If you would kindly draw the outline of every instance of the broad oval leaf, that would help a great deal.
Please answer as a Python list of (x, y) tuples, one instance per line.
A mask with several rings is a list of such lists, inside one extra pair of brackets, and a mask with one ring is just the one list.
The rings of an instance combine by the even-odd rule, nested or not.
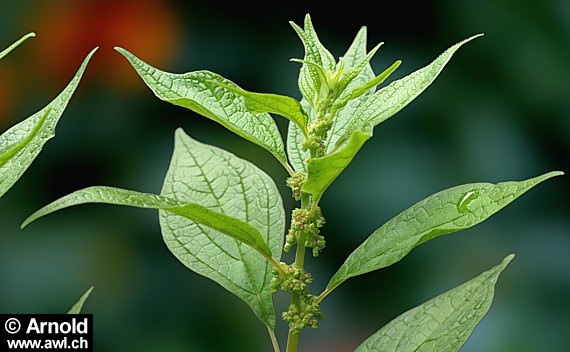
[(214, 211), (195, 203), (189, 202), (184, 202), (174, 199), (157, 195), (103, 186), (95, 186), (74, 192), (47, 205), (34, 213), (23, 222), (22, 229), (32, 222), (40, 218), (62, 209), (82, 204), (99, 203), (162, 210), (191, 220), (202, 225), (215, 229), (220, 232), (244, 243), (254, 248), (267, 257), (271, 257), (271, 252), (257, 229), (245, 222), (227, 215)]
[(86, 301), (92, 292), (94, 288), (92, 285), (80, 298), (70, 309), (67, 313), (68, 314), (80, 314)]
[(344, 137), (349, 137), (352, 131), (358, 129), (364, 124), (368, 123), (376, 126), (394, 115), (410, 103), (428, 87), (432, 84), (456, 51), (464, 44), (483, 35), (479, 34), (473, 36), (458, 43), (449, 48), (431, 63), (405, 77), (395, 81), (383, 88), (377, 91), (365, 104), (361, 105), (344, 133)]
[(25, 41), (30, 38), (34, 37), (37, 35), (33, 32), (31, 32), (23, 36), (18, 40), (12, 44), (7, 48), (1, 52), (0, 53), (0, 59), (4, 58), (5, 56), (11, 52)]
[(372, 137), (372, 128), (369, 126), (366, 130), (360, 131), (355, 131), (351, 137), (341, 149), (337, 151), (319, 158), (314, 158), (309, 161), (308, 166), (307, 178), (302, 187), (303, 191), (312, 194), (316, 200), (321, 198), (325, 191), (350, 163), (366, 141)]
[(495, 286), (499, 276), (514, 257), (511, 253), (501, 263), (475, 278), (422, 304), (400, 315), (366, 340), (354, 352), (429, 352), (433, 351), (448, 352), (456, 352), (463, 346), (477, 325), (488, 311), (493, 301)]
[(56, 126), (74, 92), (76, 89), (90, 59), (97, 49), (96, 47), (87, 56), (71, 81), (68, 85), (52, 102), (42, 109), (25, 120), (14, 126), (0, 136), (0, 198), (12, 187), (28, 168), (41, 151), (46, 142), (55, 136), (55, 132)]
[(146, 84), (159, 99), (189, 109), (210, 119), (222, 125), (231, 131), (271, 152), (281, 163), (286, 164), (286, 157), (282, 138), (275, 122), (269, 114), (254, 114), (249, 111), (242, 96), (228, 89), (227, 87), (238, 88), (235, 84), (219, 75), (205, 70), (189, 72), (184, 74), (175, 74), (162, 71), (155, 68), (140, 59), (125, 49), (116, 47), (116, 50), (128, 60)]
[(399, 261), (415, 247), (433, 238), (468, 228), (480, 223), (538, 184), (554, 176), (563, 175), (563, 172), (551, 172), (537, 177), (522, 181), (501, 182), (496, 184), (488, 183), (477, 183), (461, 185), (441, 191), (419, 202), (391, 219), (374, 232), (351, 254), (332, 278), (327, 286), (326, 292), (328, 293), (345, 281), (350, 278), (389, 266)]
[[(251, 163), (221, 149), (200, 143), (187, 136), (182, 130), (177, 130), (175, 148), (170, 167), (163, 186), (162, 195), (188, 202), (198, 202), (205, 207), (249, 223), (258, 230), (269, 248), (273, 257), (279, 260), (284, 239), (285, 225), (285, 215), (281, 197), (273, 181), (268, 175)], [(197, 273), (213, 280), (246, 302), (264, 324), (272, 328), (275, 324), (275, 313), (269, 284), (272, 277), (270, 264), (251, 248), (223, 235), (216, 231), (179, 216), (162, 211), (159, 216), (164, 239), (168, 247), (183, 264)]]

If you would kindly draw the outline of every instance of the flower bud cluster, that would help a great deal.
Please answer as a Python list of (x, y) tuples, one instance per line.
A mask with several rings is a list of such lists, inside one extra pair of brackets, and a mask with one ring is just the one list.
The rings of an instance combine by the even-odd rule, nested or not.
[(308, 325), (310, 327), (314, 329), (318, 327), (318, 322), (324, 319), (324, 315), (320, 310), (320, 304), (316, 302), (316, 296), (312, 295), (306, 295), (301, 297), (302, 303), (302, 308), (301, 312), (296, 305), (292, 304), (290, 305), (288, 310), (282, 313), (283, 320), (288, 323), (291, 329), (295, 333), (300, 333), (303, 328)]
[(322, 156), (326, 153), (324, 141), (326, 140), (328, 132), (332, 127), (332, 121), (323, 119), (320, 119), (315, 121), (308, 124), (307, 128), (308, 134), (308, 138), (303, 141), (302, 147), (304, 151), (310, 150), (314, 156)]
[(320, 207), (316, 207), (316, 209), (309, 213), (309, 219), (312, 225), (307, 228), (311, 230), (304, 233), (306, 234), (305, 241), (305, 246), (312, 249), (312, 253), (315, 258), (319, 255), (320, 251), (324, 249), (326, 245), (326, 241), (323, 235), (320, 234), (320, 228), (325, 224), (325, 220), (322, 214)]
[(280, 287), (283, 291), (299, 293), (302, 296), (307, 294), (307, 287), (312, 281), (312, 275), (297, 267), (295, 264), (289, 265), (281, 261), (280, 265), (285, 274), (285, 278), (275, 267), (272, 272), (273, 276), (270, 285), (272, 293), (276, 293)]
[(305, 237), (304, 245), (309, 248), (313, 248), (313, 256), (318, 256), (320, 251), (325, 247), (326, 243), (324, 236), (320, 235), (320, 228), (324, 225), (325, 220), (319, 207), (312, 211), (300, 208), (293, 209), (292, 216), (291, 226), (285, 240), (284, 250), (288, 251), (297, 243), (302, 233)]
[(287, 177), (286, 183), (289, 188), (291, 188), (294, 199), (298, 201), (301, 199), (302, 191), (302, 186), (305, 181), (307, 176), (306, 173), (302, 172), (294, 172), (292, 176), (288, 178)]

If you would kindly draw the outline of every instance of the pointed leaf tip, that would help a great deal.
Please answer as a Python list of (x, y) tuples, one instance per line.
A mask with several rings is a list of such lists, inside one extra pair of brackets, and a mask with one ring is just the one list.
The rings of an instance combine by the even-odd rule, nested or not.
[(501, 263), (470, 280), (398, 316), (361, 344), (354, 352), (393, 351), (403, 352), (434, 351), (458, 352), (491, 307), (495, 292), (495, 285), (501, 274), (515, 255), (510, 254)]
[(0, 136), (0, 197), (2, 197), (20, 178), (40, 153), (43, 147), (50, 139), (54, 137), (57, 125), (80, 81), (84, 73), (91, 58), (97, 49), (96, 47), (84, 59), (74, 76), (60, 94), (56, 97), (45, 107), (31, 116), (12, 127)]
[[(496, 183), (476, 183), (461, 185), (444, 190), (428, 197), (402, 212), (387, 222), (378, 229), (353, 252), (329, 282), (327, 289), (330, 292), (348, 279), (372, 271), (387, 267), (399, 261), (414, 248), (434, 238), (469, 228), (482, 222), (534, 187), (552, 177), (560, 175), (560, 172), (555, 171), (522, 181), (511, 181)], [(513, 259), (514, 255), (510, 255), (505, 260), (504, 266)]]
[[(114, 48), (128, 60), (133, 68), (156, 97), (163, 101), (188, 109), (205, 117), (221, 125), (240, 136), (262, 147), (274, 155), (284, 166), (287, 162), (282, 138), (275, 122), (269, 114), (254, 114), (249, 111), (242, 97), (222, 86), (235, 87), (234, 83), (217, 74), (206, 70), (194, 71), (179, 74), (163, 71), (147, 63), (123, 48)], [(226, 109), (231, 105), (233, 109)], [(213, 85), (212, 81), (219, 82)]]
[(505, 267), (514, 259), (516, 255), (513, 253), (504, 258), (500, 266)]
[(68, 314), (80, 314), (83, 307), (87, 299), (88, 299), (94, 288), (94, 286), (91, 286), (79, 299), (70, 309), (67, 313)]

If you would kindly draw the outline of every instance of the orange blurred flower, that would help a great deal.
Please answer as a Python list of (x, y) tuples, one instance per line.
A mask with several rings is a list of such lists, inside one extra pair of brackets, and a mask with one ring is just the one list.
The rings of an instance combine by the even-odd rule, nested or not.
[(95, 46), (101, 47), (89, 68), (93, 73), (87, 77), (102, 77), (113, 84), (129, 87), (138, 79), (124, 59), (113, 50), (113, 46), (123, 46), (140, 56), (158, 66), (166, 66), (174, 55), (178, 34), (178, 18), (170, 2), (157, 0), (91, 0), (73, 1), (60, 0), (48, 2), (42, 9), (36, 9), (37, 17), (29, 26), (38, 33), (38, 39), (34, 43), (34, 56), (39, 64), (37, 68), (41, 76), (47, 78), (52, 82), (62, 83), (67, 81), (87, 53)]

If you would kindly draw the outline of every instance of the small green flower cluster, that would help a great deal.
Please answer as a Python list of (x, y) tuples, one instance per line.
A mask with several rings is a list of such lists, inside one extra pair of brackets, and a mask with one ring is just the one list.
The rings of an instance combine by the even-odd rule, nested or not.
[(310, 150), (312, 155), (319, 157), (325, 155), (325, 147), (324, 140), (326, 140), (328, 131), (332, 128), (332, 121), (320, 119), (315, 121), (308, 124), (307, 129), (308, 134), (308, 138), (303, 141), (302, 146), (304, 151)]
[(325, 316), (320, 310), (320, 303), (318, 303), (316, 299), (318, 297), (308, 294), (301, 297), (301, 301), (302, 310), (299, 312), (298, 306), (294, 304), (290, 305), (288, 310), (282, 313), (283, 320), (288, 323), (291, 329), (295, 333), (300, 333), (303, 328), (308, 325), (310, 328), (317, 329), (319, 320), (324, 320)]
[(301, 199), (302, 191), (302, 186), (305, 181), (307, 177), (306, 173), (302, 172), (294, 172), (292, 176), (288, 178), (287, 177), (286, 183), (289, 188), (291, 188), (294, 199), (298, 201)]
[(326, 246), (326, 242), (324, 236), (320, 235), (320, 228), (324, 225), (325, 220), (319, 207), (316, 207), (316, 209), (311, 211), (305, 209), (299, 208), (293, 210), (291, 225), (288, 234), (286, 235), (284, 249), (286, 252), (290, 251), (294, 244), (296, 244), (302, 233), (305, 235), (305, 241), (304, 245), (309, 248), (313, 248), (313, 256), (318, 256), (321, 250)]
[(307, 287), (313, 280), (311, 275), (295, 265), (296, 264), (289, 265), (283, 262), (279, 263), (285, 274), (285, 278), (275, 267), (272, 271), (273, 277), (270, 286), (273, 293), (277, 293), (279, 287), (282, 291), (299, 293), (301, 295), (307, 295)]

